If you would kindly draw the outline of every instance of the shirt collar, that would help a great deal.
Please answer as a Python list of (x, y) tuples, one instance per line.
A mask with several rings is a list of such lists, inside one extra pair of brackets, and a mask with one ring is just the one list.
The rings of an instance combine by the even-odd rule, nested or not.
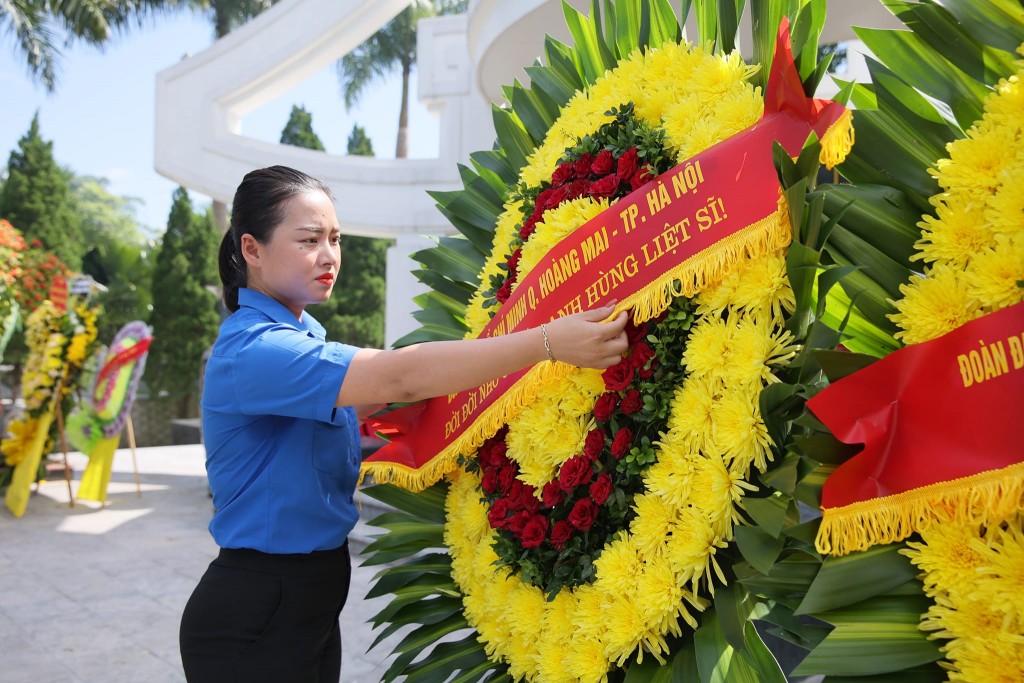
[(278, 301), (256, 290), (243, 287), (239, 288), (238, 301), (240, 307), (244, 306), (252, 308), (262, 313), (276, 322), (293, 326), (305, 331), (322, 340), (325, 339), (326, 333), (325, 328), (307, 311), (303, 312), (302, 320), (298, 320), (290, 310)]

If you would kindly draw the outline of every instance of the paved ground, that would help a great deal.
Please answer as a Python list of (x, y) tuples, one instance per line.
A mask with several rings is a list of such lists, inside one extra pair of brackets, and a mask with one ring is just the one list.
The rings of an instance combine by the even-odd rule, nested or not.
[[(177, 639), (180, 614), (191, 592), (217, 550), (206, 529), (212, 509), (206, 486), (202, 445), (139, 449), (138, 458), (143, 494), (137, 498), (129, 450), (117, 452), (106, 508), (68, 503), (68, 487), (62, 478), (42, 483), (21, 520), (14, 518), (5, 507), (0, 507), (0, 682), (9, 683), (177, 683), (184, 682)], [(351, 594), (343, 614), (343, 681), (357, 683), (376, 682), (386, 668), (387, 644), (365, 653), (375, 636), (366, 621), (387, 603), (386, 598), (364, 600), (375, 570), (359, 567), (355, 556)], [(355, 553), (362, 548), (373, 529), (361, 524), (351, 538)], [(75, 489), (86, 458), (73, 453), (69, 459), (76, 472)]]

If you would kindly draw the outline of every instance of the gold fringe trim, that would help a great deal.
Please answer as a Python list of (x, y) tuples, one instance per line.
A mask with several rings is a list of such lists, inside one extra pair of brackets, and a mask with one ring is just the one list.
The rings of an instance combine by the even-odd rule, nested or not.
[[(792, 239), (787, 204), (781, 196), (776, 212), (704, 249), (656, 279), (634, 294), (618, 302), (614, 314), (633, 308), (633, 318), (637, 324), (652, 319), (664, 311), (677, 296), (691, 297), (723, 280), (732, 266), (742, 258), (757, 258), (787, 246)], [(359, 485), (368, 474), (378, 483), (390, 483), (412, 491), (420, 491), (434, 484), (457, 466), (458, 456), (477, 451), (484, 441), (518, 416), (522, 409), (534, 401), (542, 385), (563, 379), (576, 369), (572, 366), (558, 362), (543, 362), (534, 366), (476, 419), (465, 431), (422, 467), (414, 468), (394, 462), (364, 462), (360, 470)]]
[(680, 296), (692, 297), (704, 290), (719, 284), (729, 272), (732, 265), (744, 258), (758, 258), (788, 246), (792, 238), (788, 208), (784, 198), (780, 195), (776, 212), (745, 228), (717, 242), (678, 265), (638, 292), (620, 301), (616, 307), (616, 312), (632, 309), (635, 324), (640, 324), (658, 316), (668, 308), (674, 299)]
[(821, 151), (819, 157), (820, 161), (830, 170), (844, 161), (852, 149), (855, 141), (855, 134), (852, 122), (852, 110), (846, 109), (839, 117), (826, 131), (821, 140)]
[(980, 524), (990, 525), (999, 523), (1024, 510), (1024, 461), (1008, 467), (950, 481), (942, 482), (894, 495), (855, 503), (839, 508), (825, 509), (815, 542), (816, 550), (825, 555), (841, 555), (870, 548), (875, 545), (893, 543), (925, 530), (935, 523)]

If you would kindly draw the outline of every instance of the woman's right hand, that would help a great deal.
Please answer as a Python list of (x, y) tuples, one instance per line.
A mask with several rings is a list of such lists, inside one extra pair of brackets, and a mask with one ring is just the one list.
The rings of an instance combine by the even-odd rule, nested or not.
[(629, 315), (624, 311), (608, 322), (602, 322), (614, 312), (614, 306), (605, 306), (559, 318), (545, 325), (551, 356), (556, 360), (580, 367), (604, 369), (618, 363), (627, 349), (627, 339), (624, 331)]

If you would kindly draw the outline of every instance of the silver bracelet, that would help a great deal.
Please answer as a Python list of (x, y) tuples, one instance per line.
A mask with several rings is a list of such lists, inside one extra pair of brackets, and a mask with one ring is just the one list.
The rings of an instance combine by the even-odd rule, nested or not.
[(555, 357), (553, 356), (547, 332), (546, 328), (546, 324), (541, 324), (540, 327), (542, 334), (544, 346), (548, 360), (552, 362), (556, 361)]

